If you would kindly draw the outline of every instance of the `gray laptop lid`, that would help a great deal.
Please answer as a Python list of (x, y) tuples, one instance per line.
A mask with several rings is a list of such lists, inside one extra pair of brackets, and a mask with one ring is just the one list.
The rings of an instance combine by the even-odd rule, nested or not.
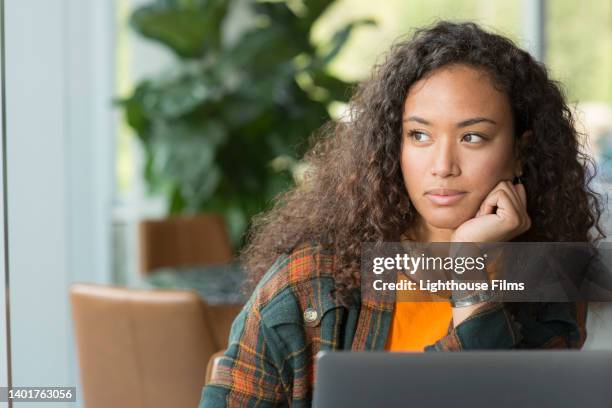
[(322, 352), (317, 356), (316, 379), (314, 390), (314, 406), (320, 408), (334, 407), (466, 407), (470, 408), (493, 407), (612, 407), (612, 351), (564, 351), (477, 351), (430, 353), (350, 352)]

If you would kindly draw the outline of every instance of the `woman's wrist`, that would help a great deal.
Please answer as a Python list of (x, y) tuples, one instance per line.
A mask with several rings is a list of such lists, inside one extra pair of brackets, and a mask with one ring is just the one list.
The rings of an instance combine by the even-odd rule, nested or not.
[(479, 309), (484, 306), (488, 304), (488, 302), (484, 302), (480, 303), (476, 303), (465, 307), (453, 307), (452, 310), (453, 327), (455, 328), (472, 315)]
[(452, 294), (450, 300), (451, 307), (456, 308), (461, 308), (468, 307), (474, 305), (483, 303), (492, 299), (493, 295), (489, 290), (480, 291), (474, 292), (466, 296), (456, 296), (455, 293)]

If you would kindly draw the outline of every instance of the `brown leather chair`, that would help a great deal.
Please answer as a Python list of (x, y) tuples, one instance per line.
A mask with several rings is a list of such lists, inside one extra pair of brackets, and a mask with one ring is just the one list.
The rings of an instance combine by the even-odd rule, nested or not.
[(141, 274), (146, 274), (158, 268), (169, 267), (182, 267), (224, 264), (231, 262), (232, 258), (232, 249), (223, 217), (216, 214), (199, 214), (192, 216), (174, 216), (159, 220), (144, 220), (139, 224), (140, 268)]
[(239, 305), (216, 306), (212, 307), (206, 304), (194, 292), (174, 290), (142, 290), (83, 284), (74, 284), (70, 290), (70, 294), (84, 399), (87, 408), (110, 407), (118, 408), (125, 407), (196, 407), (204, 384), (207, 364), (212, 354), (227, 347), (226, 341), (231, 322), (240, 309)]

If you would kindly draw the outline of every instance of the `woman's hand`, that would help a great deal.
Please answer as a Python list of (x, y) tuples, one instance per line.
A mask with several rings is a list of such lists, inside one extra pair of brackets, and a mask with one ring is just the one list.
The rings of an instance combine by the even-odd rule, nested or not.
[(487, 195), (475, 217), (460, 225), (451, 236), (451, 242), (503, 242), (508, 241), (526, 231), (531, 227), (531, 221), (526, 209), (526, 192), (522, 183), (514, 185), (509, 181), (502, 181)]

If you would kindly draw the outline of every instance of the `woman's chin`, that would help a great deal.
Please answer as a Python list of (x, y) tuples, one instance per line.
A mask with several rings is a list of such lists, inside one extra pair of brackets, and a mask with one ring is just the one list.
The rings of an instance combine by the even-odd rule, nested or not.
[(428, 224), (436, 228), (443, 229), (456, 229), (471, 218), (468, 214), (464, 215), (460, 215), (455, 211), (436, 211), (435, 214), (430, 214), (427, 216), (423, 217)]

